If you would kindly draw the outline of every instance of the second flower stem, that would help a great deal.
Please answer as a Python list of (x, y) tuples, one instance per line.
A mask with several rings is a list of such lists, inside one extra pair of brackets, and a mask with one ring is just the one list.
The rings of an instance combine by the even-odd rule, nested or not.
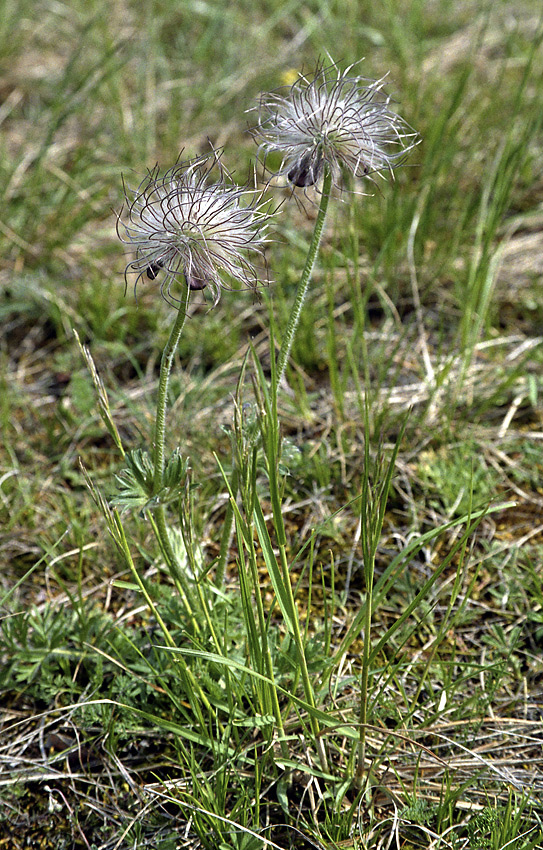
[(167, 399), (169, 382), (173, 361), (180, 339), (186, 319), (190, 293), (190, 289), (187, 284), (185, 298), (180, 302), (175, 322), (170, 332), (169, 338), (163, 351), (161, 362), (155, 425), (154, 452), (154, 490), (155, 496), (163, 485), (164, 462), (165, 450), (166, 415)]
[[(190, 290), (187, 284), (185, 295), (179, 305), (177, 316), (162, 354), (155, 423), (154, 452), (153, 451), (154, 468), (153, 489), (156, 497), (163, 485), (165, 457), (166, 412), (169, 380), (174, 358), (185, 323), (190, 295)], [(167, 530), (164, 505), (158, 504), (154, 511), (157, 532), (164, 554), (174, 573), (178, 573), (176, 559)]]
[(332, 178), (331, 171), (327, 169), (324, 175), (320, 204), (311, 241), (308, 252), (305, 265), (298, 286), (294, 303), (292, 307), (278, 357), (276, 372), (276, 389), (283, 379), (302, 310), (306, 297), (312, 273), (315, 263), (323, 232), (331, 190)]

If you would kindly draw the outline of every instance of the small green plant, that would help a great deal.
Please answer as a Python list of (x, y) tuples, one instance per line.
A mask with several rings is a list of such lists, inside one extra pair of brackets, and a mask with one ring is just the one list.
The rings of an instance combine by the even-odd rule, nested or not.
[(498, 478), (494, 469), (489, 465), (473, 443), (460, 442), (457, 446), (426, 450), (420, 454), (417, 463), (417, 471), (426, 489), (435, 492), (435, 497), (432, 501), (436, 508), (441, 506), (446, 516), (462, 515), (467, 513), (471, 505), (478, 507), (489, 503), (495, 495)]
[(114, 625), (110, 617), (97, 610), (85, 610), (83, 619), (75, 610), (58, 608), (52, 605), (14, 613), (0, 621), (2, 640), (9, 660), (4, 672), (7, 680), (11, 680), (14, 686), (47, 705), (54, 698), (68, 702), (72, 701), (89, 686), (98, 687), (102, 684), (104, 672), (102, 658), (93, 652), (93, 647), (107, 648), (109, 638), (114, 629)]
[(481, 850), (502, 850), (506, 847), (511, 847), (515, 850), (530, 850), (539, 846), (543, 836), (540, 823), (534, 823), (527, 814), (526, 809), (527, 799), (510, 791), (508, 801), (504, 804), (497, 802), (492, 805), (486, 805), (469, 819), (466, 827), (466, 831), (471, 847)]

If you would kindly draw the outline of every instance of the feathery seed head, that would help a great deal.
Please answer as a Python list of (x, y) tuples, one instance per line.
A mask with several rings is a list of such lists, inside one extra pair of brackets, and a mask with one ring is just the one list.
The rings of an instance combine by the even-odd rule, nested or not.
[(311, 77), (300, 76), (290, 88), (261, 94), (258, 123), (252, 132), (259, 143), (259, 155), (265, 160), (268, 154), (275, 151), (281, 154), (282, 160), (276, 176), (286, 176), (293, 185), (302, 188), (317, 184), (325, 168), (330, 169), (335, 183), (343, 170), (358, 178), (393, 170), (417, 142), (417, 134), (390, 107), (391, 98), (384, 91), (384, 79), (374, 81), (350, 75), (353, 65), (342, 71), (334, 63), (327, 67), (320, 63)]
[[(172, 293), (173, 283), (185, 281), (191, 290), (201, 290), (207, 287), (213, 292), (215, 305), (219, 300), (221, 289), (231, 288), (224, 277), (244, 286), (255, 289), (259, 282), (257, 272), (246, 255), (253, 252), (263, 256), (267, 225), (272, 214), (265, 211), (262, 197), (234, 183), (220, 162), (219, 155), (214, 152), (210, 155), (179, 163), (160, 177), (158, 166), (151, 170), (135, 191), (125, 186), (126, 219), (117, 218), (117, 231), (120, 239), (135, 250), (135, 257), (125, 268), (125, 277), (130, 270), (137, 273), (135, 288), (145, 274), (150, 281), (162, 274), (161, 293), (168, 303), (178, 307), (180, 301)], [(208, 177), (215, 166), (219, 167), (219, 179), (212, 183)]]

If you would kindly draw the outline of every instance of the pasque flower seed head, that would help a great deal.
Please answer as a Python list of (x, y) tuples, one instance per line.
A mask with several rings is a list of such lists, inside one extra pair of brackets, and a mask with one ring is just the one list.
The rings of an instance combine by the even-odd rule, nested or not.
[[(217, 304), (222, 288), (230, 288), (229, 281), (237, 282), (244, 287), (255, 288), (258, 284), (257, 271), (248, 257), (251, 253), (263, 254), (267, 226), (271, 215), (265, 211), (261, 197), (245, 187), (240, 187), (233, 182), (221, 164), (217, 153), (177, 164), (161, 176), (158, 166), (151, 170), (135, 191), (125, 186), (127, 217), (118, 216), (117, 229), (120, 239), (135, 249), (135, 258), (126, 266), (125, 277), (130, 270), (137, 273), (135, 288), (144, 275), (151, 281), (162, 275), (161, 291), (164, 299), (176, 307), (180, 301), (172, 293), (173, 283), (185, 281), (191, 290), (200, 290), (209, 287)], [(210, 173), (217, 166), (219, 174), (218, 180), (211, 182)]]
[(259, 155), (265, 160), (268, 154), (276, 151), (283, 157), (275, 176), (286, 176), (293, 185), (302, 188), (317, 184), (325, 168), (329, 168), (336, 183), (342, 171), (349, 172), (355, 177), (364, 177), (373, 173), (391, 172), (417, 141), (417, 135), (390, 107), (391, 99), (384, 91), (384, 79), (373, 81), (351, 74), (353, 64), (342, 72), (334, 63), (327, 67), (320, 63), (312, 77), (301, 76), (290, 88), (261, 94), (258, 123), (252, 132), (259, 143)]

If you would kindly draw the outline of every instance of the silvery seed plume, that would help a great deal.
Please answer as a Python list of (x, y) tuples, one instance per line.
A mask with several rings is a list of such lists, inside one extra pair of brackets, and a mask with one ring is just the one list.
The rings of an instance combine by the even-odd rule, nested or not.
[(259, 143), (259, 155), (265, 161), (268, 154), (278, 152), (282, 157), (279, 169), (273, 173), (277, 176), (286, 176), (295, 187), (306, 187), (317, 184), (325, 168), (330, 168), (335, 183), (343, 170), (358, 178), (367, 176), (373, 173), (392, 172), (418, 140), (417, 134), (390, 107), (391, 99), (384, 91), (384, 78), (374, 81), (351, 75), (353, 64), (341, 72), (335, 63), (327, 67), (320, 64), (311, 78), (301, 76), (290, 88), (261, 94), (258, 123), (252, 132)]
[[(231, 289), (230, 282), (238, 282), (242, 287), (255, 288), (259, 284), (258, 273), (248, 257), (253, 253), (262, 256), (270, 214), (264, 211), (261, 196), (234, 183), (221, 165), (218, 155), (214, 154), (179, 163), (161, 176), (158, 166), (151, 170), (135, 191), (125, 186), (126, 216), (117, 218), (117, 231), (120, 239), (135, 250), (135, 257), (125, 268), (125, 279), (130, 270), (137, 273), (134, 289), (145, 275), (150, 281), (162, 276), (161, 292), (166, 301), (174, 306), (179, 306), (179, 299), (171, 293), (174, 283), (185, 281), (192, 291), (209, 287), (217, 304), (222, 289)], [(218, 166), (219, 179), (211, 183), (210, 172)]]

